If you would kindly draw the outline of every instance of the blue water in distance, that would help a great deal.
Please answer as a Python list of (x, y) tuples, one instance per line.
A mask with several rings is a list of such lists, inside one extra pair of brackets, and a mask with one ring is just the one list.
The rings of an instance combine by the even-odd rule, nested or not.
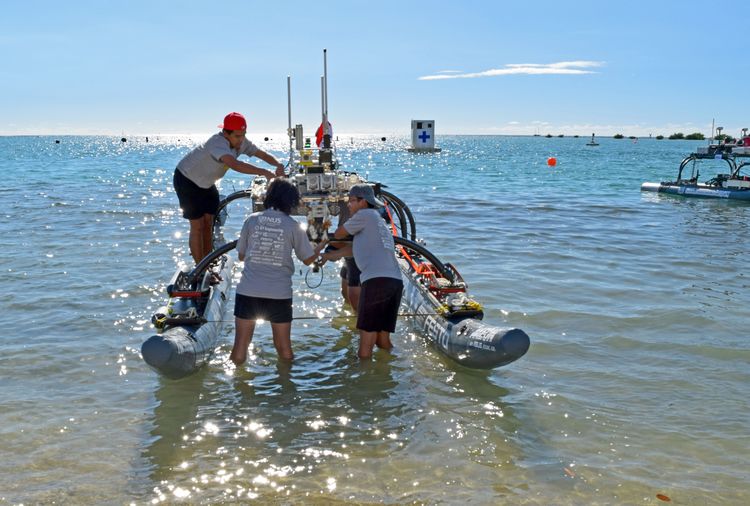
[[(295, 314), (322, 318), (295, 321), (292, 338), (297, 361), (289, 368), (278, 366), (267, 324), (258, 329), (249, 363), (239, 370), (227, 365), (234, 325), (227, 323), (211, 366), (178, 383), (159, 377), (140, 360), (139, 346), (152, 332), (150, 314), (165, 301), (164, 287), (178, 265), (188, 262), (186, 221), (180, 217), (171, 184), (174, 165), (200, 138), (161, 137), (121, 139), (105, 137), (0, 137), (0, 165), (4, 171), (0, 195), (0, 267), (8, 284), (0, 296), (0, 393), (0, 503), (233, 503), (250, 500), (277, 503), (655, 504), (660, 493), (680, 504), (747, 504), (750, 500), (747, 386), (750, 382), (750, 295), (747, 276), (750, 204), (640, 193), (641, 182), (674, 179), (680, 159), (704, 142), (599, 139), (600, 147), (585, 147), (588, 138), (445, 136), (437, 139), (444, 152), (425, 156), (406, 153), (406, 138), (343, 137), (336, 148), (343, 167), (387, 184), (389, 190), (407, 202), (416, 218), (418, 234), (440, 258), (457, 266), (493, 325), (523, 328), (533, 340), (528, 354), (516, 363), (494, 371), (469, 371), (439, 354), (407, 320), (399, 321), (393, 353), (377, 352), (371, 364), (356, 359), (356, 332), (349, 312), (340, 305), (336, 268), (325, 267), (321, 287), (309, 288), (303, 272), (295, 276)], [(247, 205), (231, 207), (227, 236), (237, 237)], [(245, 187), (251, 178), (231, 172), (222, 183), (224, 193)], [(253, 140), (285, 161), (286, 140)]]

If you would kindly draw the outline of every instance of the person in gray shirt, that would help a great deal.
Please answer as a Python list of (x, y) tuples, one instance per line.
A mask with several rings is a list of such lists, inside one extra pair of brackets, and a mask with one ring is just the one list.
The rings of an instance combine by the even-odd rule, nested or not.
[(371, 358), (375, 344), (380, 348), (391, 349), (390, 333), (394, 332), (403, 289), (401, 274), (396, 257), (393, 236), (378, 210), (384, 204), (375, 197), (372, 186), (365, 184), (357, 184), (350, 188), (348, 206), (351, 217), (334, 232), (334, 240), (353, 235), (352, 245), (323, 254), (323, 260), (334, 260), (352, 254), (360, 271), (361, 290), (357, 313), (357, 328), (360, 332), (358, 356), (363, 359)]
[[(222, 130), (188, 153), (178, 164), (175, 170), (173, 182), (184, 217), (190, 221), (189, 245), (191, 254), (196, 264), (212, 251), (212, 232), (213, 222), (219, 206), (219, 196), (216, 184), (230, 168), (245, 174), (265, 176), (270, 179), (284, 174), (284, 166), (273, 156), (260, 149), (245, 137), (247, 125), (245, 118), (239, 113), (233, 112), (224, 117), (224, 123), (219, 126)], [(242, 154), (258, 158), (275, 167), (275, 172), (236, 160)]]
[(235, 339), (230, 358), (237, 366), (246, 362), (247, 350), (253, 336), (257, 319), (270, 321), (274, 345), (280, 359), (293, 360), (290, 337), (292, 316), (292, 277), (294, 270), (293, 252), (305, 265), (310, 265), (317, 257), (325, 242), (320, 243), (315, 249), (310, 243), (305, 231), (290, 215), (301, 199), (297, 189), (289, 180), (279, 178), (273, 180), (268, 186), (264, 203), (265, 210), (251, 215), (244, 223), (237, 245), (238, 258), (244, 263), (241, 279), (236, 289), (235, 308)]
[[(361, 290), (360, 270), (352, 256), (348, 256), (344, 258), (344, 265), (340, 268), (341, 286), (341, 291), (344, 302), (349, 304), (355, 313), (357, 312), (359, 299)], [(348, 220), (350, 216), (347, 203), (340, 204), (339, 221), (337, 226), (340, 226)], [(389, 226), (391, 219), (385, 207), (381, 207), (378, 211)], [(335, 249), (346, 246), (346, 244), (331, 242), (327, 249)]]

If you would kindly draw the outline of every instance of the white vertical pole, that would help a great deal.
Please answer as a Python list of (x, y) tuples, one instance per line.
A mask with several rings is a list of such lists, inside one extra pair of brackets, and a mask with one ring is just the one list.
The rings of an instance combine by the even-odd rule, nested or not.
[(293, 141), (292, 124), (291, 101), (291, 77), (287, 76), (288, 105), (288, 125), (289, 147), (289, 162), (291, 163), (293, 152)]
[(325, 93), (324, 89), (325, 87), (324, 76), (320, 76), (321, 84), (321, 106), (322, 118), (322, 122), (324, 133), (325, 133), (326, 112), (325, 105)]
[(324, 87), (324, 133), (329, 133), (327, 124), (328, 116), (328, 110), (327, 79), (327, 49), (324, 48), (323, 54), (324, 58), (324, 77), (323, 81)]

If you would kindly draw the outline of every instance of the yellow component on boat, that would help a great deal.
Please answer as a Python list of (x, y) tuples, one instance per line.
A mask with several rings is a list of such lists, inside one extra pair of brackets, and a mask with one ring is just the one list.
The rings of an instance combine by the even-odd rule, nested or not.
[(313, 160), (312, 155), (313, 155), (312, 150), (300, 150), (300, 160), (299, 165), (305, 166), (309, 166), (313, 164)]
[(155, 328), (160, 331), (164, 329), (168, 316), (171, 312), (171, 308), (163, 306), (156, 310), (156, 311), (152, 316), (151, 321)]
[(466, 303), (467, 308), (474, 310), (482, 311), (483, 310), (483, 306), (478, 302), (470, 299)]

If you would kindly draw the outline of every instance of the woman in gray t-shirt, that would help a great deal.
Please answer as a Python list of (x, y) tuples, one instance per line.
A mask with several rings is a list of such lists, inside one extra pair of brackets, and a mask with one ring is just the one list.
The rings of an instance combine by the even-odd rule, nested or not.
[(239, 258), (244, 264), (241, 280), (236, 289), (235, 308), (235, 342), (230, 358), (237, 366), (245, 362), (248, 348), (253, 336), (257, 319), (264, 319), (271, 323), (274, 344), (280, 358), (289, 360), (293, 358), (290, 339), (292, 315), (292, 275), (294, 271), (292, 252), (307, 266), (316, 259), (323, 244), (313, 248), (299, 223), (289, 216), (299, 202), (299, 194), (295, 186), (286, 179), (275, 179), (269, 184), (264, 202), (265, 210), (251, 215), (244, 224), (237, 246)]

